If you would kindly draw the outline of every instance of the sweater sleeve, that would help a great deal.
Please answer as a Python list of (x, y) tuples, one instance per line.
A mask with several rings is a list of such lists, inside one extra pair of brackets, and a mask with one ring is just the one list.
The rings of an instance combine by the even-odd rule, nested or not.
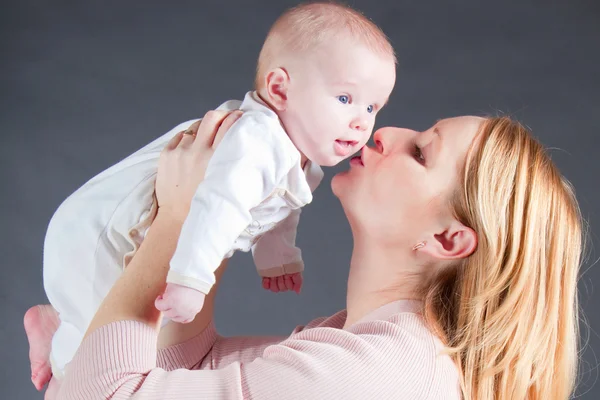
[(286, 338), (282, 336), (244, 336), (224, 337), (217, 334), (214, 324), (212, 322), (203, 332), (183, 343), (174, 345), (158, 350), (157, 359), (157, 366), (168, 371), (178, 369), (216, 369), (221, 368), (233, 362), (239, 362), (244, 363), (249, 362), (262, 355), (265, 348), (282, 341)]
[(326, 327), (318, 327), (303, 330), (281, 342), (266, 347), (260, 357), (248, 362), (240, 359), (218, 369), (166, 371), (156, 367), (156, 333), (150, 328), (138, 322), (120, 321), (105, 326), (92, 333), (82, 344), (74, 359), (69, 365), (59, 393), (59, 399), (200, 399), (227, 400), (256, 400), (332, 398), (357, 399), (373, 398), (424, 399), (430, 395), (432, 384), (437, 378), (435, 374), (436, 355), (431, 337), (420, 331), (383, 321), (360, 324), (348, 330)]

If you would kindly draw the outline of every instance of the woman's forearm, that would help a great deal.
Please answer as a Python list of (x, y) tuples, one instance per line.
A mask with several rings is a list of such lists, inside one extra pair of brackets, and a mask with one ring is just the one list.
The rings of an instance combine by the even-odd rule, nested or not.
[(185, 342), (203, 332), (213, 319), (214, 307), (214, 301), (217, 289), (222, 277), (224, 271), (227, 265), (227, 259), (225, 259), (215, 272), (215, 283), (206, 298), (203, 307), (192, 322), (185, 324), (172, 323), (165, 326), (161, 329), (158, 338), (158, 348), (160, 349)]
[[(183, 222), (159, 212), (140, 247), (122, 275), (105, 298), (90, 325), (85, 336), (102, 326), (119, 320), (134, 320), (142, 322), (156, 329), (160, 327), (160, 314), (154, 305), (155, 298), (163, 293), (169, 268), (169, 263), (174, 253)], [(216, 282), (206, 298), (203, 308), (193, 321), (187, 324), (167, 324), (160, 332), (158, 339), (158, 347), (163, 348), (184, 342), (202, 332), (213, 319), (214, 301), (216, 290), (228, 261), (224, 260), (215, 272)]]
[(160, 326), (161, 313), (154, 306), (155, 298), (164, 291), (170, 260), (175, 250), (179, 235), (181, 230), (182, 222), (163, 215), (159, 212), (138, 251), (133, 258), (101, 304), (86, 333), (86, 337), (93, 331), (102, 326), (119, 320), (134, 320), (142, 322), (156, 329)]

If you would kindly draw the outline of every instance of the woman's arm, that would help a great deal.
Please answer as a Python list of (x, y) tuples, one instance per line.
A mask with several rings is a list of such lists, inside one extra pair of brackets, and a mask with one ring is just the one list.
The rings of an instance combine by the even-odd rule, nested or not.
[[(185, 138), (181, 132), (171, 140), (164, 151), (172, 151), (178, 146), (183, 146), (199, 133), (200, 137), (195, 143), (196, 156), (191, 167), (189, 158), (182, 163), (182, 157), (169, 157), (170, 165), (165, 165), (164, 156), (161, 160), (157, 182), (157, 196), (159, 196), (159, 213), (142, 245), (124, 273), (104, 300), (86, 332), (86, 336), (103, 325), (120, 320), (135, 320), (148, 324), (157, 330), (160, 325), (160, 315), (154, 306), (153, 299), (164, 290), (170, 260), (174, 252), (186, 211), (185, 196), (191, 198), (191, 193), (201, 180), (214, 150), (227, 130), (240, 116), (239, 112), (229, 114), (224, 112), (213, 112), (206, 115), (203, 124), (203, 129), (199, 131), (201, 120), (193, 124), (186, 130), (194, 135)], [(193, 321), (187, 324), (171, 323), (162, 328), (158, 337), (159, 361), (161, 366), (170, 369), (191, 367), (204, 357), (210, 348), (206, 343), (216, 339), (214, 328), (210, 323), (213, 319), (214, 303), (217, 288), (228, 261), (224, 260), (215, 272), (216, 283), (207, 297), (203, 308)], [(181, 173), (183, 163), (185, 174)], [(212, 328), (205, 332), (208, 325)], [(164, 172), (170, 173), (166, 178)]]
[[(147, 325), (132, 321), (122, 321), (103, 326), (90, 335), (68, 367), (71, 379), (63, 381), (60, 399), (106, 399), (171, 400), (180, 399), (245, 400), (366, 399), (457, 399), (458, 379), (450, 358), (440, 355), (433, 337), (416, 314), (404, 314), (394, 322), (372, 321), (345, 330), (326, 326), (307, 329), (265, 349), (262, 356), (250, 362), (235, 361), (219, 369), (195, 371), (184, 370), (166, 371), (155, 367), (155, 360), (149, 351), (156, 343), (156, 332)], [(434, 394), (437, 387), (440, 393)]]
[[(192, 125), (187, 131), (197, 132), (193, 135), (177, 134), (164, 149), (160, 159), (156, 183), (156, 192), (159, 208), (157, 215), (140, 248), (124, 272), (105, 298), (90, 324), (85, 336), (102, 326), (116, 321), (131, 320), (142, 322), (155, 330), (159, 329), (162, 316), (154, 305), (154, 301), (164, 290), (170, 260), (175, 250), (183, 222), (187, 215), (192, 197), (205, 172), (209, 161), (216, 147), (224, 134), (242, 113), (236, 112), (232, 113), (213, 111), (206, 114), (202, 123), (198, 122)], [(205, 328), (212, 318), (212, 308), (215, 290), (213, 290), (210, 303), (189, 328), (182, 328), (178, 333), (176, 328), (164, 335), (162, 345), (165, 346)], [(199, 139), (193, 140), (197, 134)]]
[[(162, 171), (171, 173), (166, 178), (159, 167), (159, 176), (157, 180), (157, 195), (161, 195), (159, 199), (160, 211), (140, 249), (102, 304), (89, 327), (86, 336), (103, 325), (122, 320), (133, 320), (142, 322), (156, 329), (160, 326), (160, 316), (154, 306), (153, 299), (164, 290), (169, 261), (174, 251), (187, 207), (178, 205), (185, 198), (193, 194), (181, 192), (198, 185), (183, 179), (193, 175), (197, 181), (201, 180), (212, 153), (226, 130), (239, 117), (239, 113), (234, 113), (223, 122), (224, 113), (204, 117), (203, 129), (198, 132), (200, 121), (188, 128), (198, 135), (195, 143), (197, 156), (193, 163), (194, 172), (188, 167), (181, 168), (182, 158), (168, 158), (176, 165), (162, 166)], [(202, 310), (190, 324), (169, 323), (161, 329), (158, 338), (157, 365), (168, 370), (197, 367), (200, 361), (204, 359), (203, 368), (216, 368), (234, 361), (247, 361), (259, 356), (264, 348), (271, 344), (280, 342), (284, 337), (224, 338), (218, 336), (212, 323), (216, 291), (227, 264), (225, 259), (215, 272), (216, 282), (206, 299)], [(179, 142), (184, 138), (179, 134), (167, 149), (173, 150), (178, 145), (187, 145)], [(182, 168), (186, 173), (182, 176), (175, 173)], [(213, 352), (214, 342), (218, 343)]]
[(161, 314), (154, 306), (154, 299), (164, 291), (166, 277), (169, 267), (169, 261), (175, 249), (181, 228), (182, 222), (159, 212), (140, 248), (122, 275), (112, 288), (100, 306), (87, 331), (84, 339), (100, 327), (117, 321), (130, 320), (142, 322), (158, 332), (161, 321)]
[[(203, 338), (198, 337), (209, 327), (214, 330), (213, 326), (209, 325), (213, 319), (214, 311), (214, 303), (217, 290), (229, 260), (224, 260), (215, 272), (216, 283), (207, 296), (203, 307), (192, 322), (186, 324), (170, 323), (161, 328), (158, 338), (158, 347), (160, 351), (166, 353), (175, 346), (179, 346), (178, 351), (184, 352), (189, 356), (192, 354), (185, 348), (194, 344), (193, 342)], [(212, 332), (206, 332), (209, 336), (213, 334)]]

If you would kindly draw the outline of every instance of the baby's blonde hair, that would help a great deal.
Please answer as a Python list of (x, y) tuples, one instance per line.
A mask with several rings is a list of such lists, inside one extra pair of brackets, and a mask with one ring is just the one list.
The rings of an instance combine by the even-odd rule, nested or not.
[(572, 187), (560, 173), (540, 143), (521, 125), (506, 117), (486, 119), (465, 163), (462, 188), (452, 200), (452, 208), (459, 221), (477, 231), (479, 246), (473, 255), (459, 264), (442, 271), (425, 290), (425, 316), (446, 344), (459, 369), (463, 393), (465, 400), (512, 399), (545, 400), (550, 399), (567, 399), (574, 389), (577, 366), (578, 328), (577, 281), (583, 240), (581, 215)]
[(276, 63), (281, 61), (283, 55), (292, 55), (299, 56), (306, 55), (310, 51), (317, 49), (321, 44), (346, 37), (366, 46), (377, 54), (389, 57), (396, 63), (394, 50), (387, 37), (377, 25), (358, 11), (336, 2), (311, 2), (299, 5), (286, 11), (275, 21), (268, 34), (259, 55), (255, 80), (255, 87), (257, 91), (263, 87), (267, 72), (273, 68), (282, 67)]

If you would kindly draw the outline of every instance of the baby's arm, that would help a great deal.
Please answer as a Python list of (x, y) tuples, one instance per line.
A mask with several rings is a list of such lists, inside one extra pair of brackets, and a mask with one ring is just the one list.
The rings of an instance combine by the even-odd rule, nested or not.
[(282, 221), (274, 228), (263, 235), (253, 247), (252, 250), (254, 261), (260, 276), (263, 277), (263, 287), (274, 292), (293, 290), (299, 294), (302, 284), (302, 273), (304, 266), (300, 249), (295, 245), (297, 229), (301, 212), (301, 209), (296, 209), (291, 211), (290, 215)]
[(191, 319), (201, 309), (204, 295), (209, 292), (215, 281), (214, 270), (231, 249), (243, 230), (252, 222), (250, 210), (260, 204), (274, 189), (276, 185), (289, 170), (291, 158), (287, 153), (281, 151), (281, 146), (277, 143), (280, 138), (269, 129), (270, 121), (260, 114), (248, 112), (237, 121), (225, 136), (212, 157), (204, 181), (200, 184), (192, 201), (189, 214), (183, 226), (167, 279), (168, 287), (162, 299), (158, 302), (157, 307), (162, 311), (167, 311), (166, 316), (183, 321)]

